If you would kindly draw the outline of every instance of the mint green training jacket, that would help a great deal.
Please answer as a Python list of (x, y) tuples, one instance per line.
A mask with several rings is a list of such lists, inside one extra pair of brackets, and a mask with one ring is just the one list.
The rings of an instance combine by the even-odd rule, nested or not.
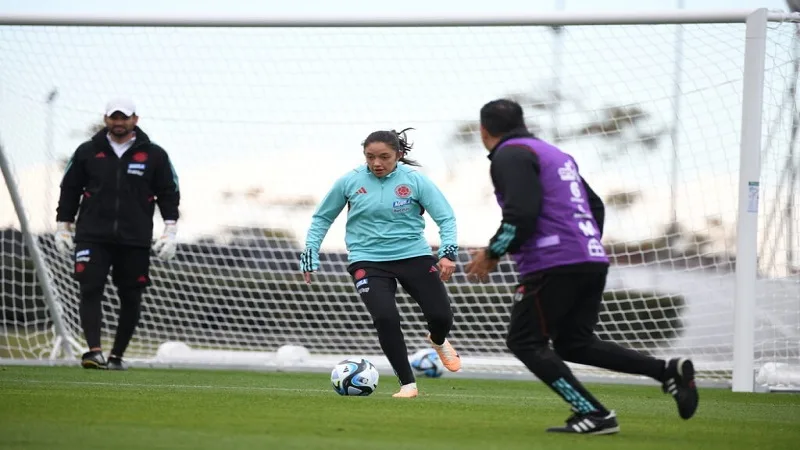
[(393, 261), (432, 254), (432, 250), (423, 233), (426, 224), (423, 215), (426, 211), (440, 228), (440, 249), (437, 255), (455, 261), (458, 249), (456, 223), (453, 210), (442, 193), (429, 178), (412, 167), (400, 163), (394, 171), (380, 179), (370, 172), (366, 164), (355, 169), (338, 179), (316, 209), (306, 239), (305, 250), (301, 256), (301, 270), (305, 272), (317, 271), (319, 265), (318, 252), (324, 238), (333, 222), (344, 208), (348, 207), (345, 239), (349, 263), (364, 261)]

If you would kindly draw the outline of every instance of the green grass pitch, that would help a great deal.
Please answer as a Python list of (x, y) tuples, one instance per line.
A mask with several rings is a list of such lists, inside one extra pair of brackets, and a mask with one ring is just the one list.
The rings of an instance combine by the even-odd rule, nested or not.
[(125, 372), (88, 371), (77, 367), (32, 367), (0, 366), (0, 450), (142, 449), (216, 449), (425, 449), (617, 449), (705, 449), (800, 449), (800, 395), (790, 394), (740, 394), (720, 389), (701, 389), (701, 403), (695, 418), (685, 422), (678, 417), (673, 400), (654, 386), (591, 385), (595, 394), (618, 414), (622, 433), (611, 436), (569, 436), (544, 433), (545, 427), (561, 424), (569, 414), (567, 406), (539, 382), (453, 379), (418, 379), (422, 395), (415, 399), (395, 399), (391, 397), (397, 386), (395, 377), (383, 375), (376, 393), (368, 397), (340, 397), (331, 389), (327, 374), (136, 369)]

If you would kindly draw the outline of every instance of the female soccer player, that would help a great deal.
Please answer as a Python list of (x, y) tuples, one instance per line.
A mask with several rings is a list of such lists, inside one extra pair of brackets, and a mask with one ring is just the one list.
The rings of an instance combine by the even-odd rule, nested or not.
[[(333, 222), (344, 208), (348, 207), (345, 239), (348, 252), (348, 269), (357, 290), (371, 315), (383, 351), (399, 379), (402, 388), (393, 397), (412, 398), (418, 395), (414, 374), (410, 366), (395, 297), (398, 282), (419, 305), (427, 322), (429, 341), (448, 370), (457, 372), (461, 366), (460, 356), (446, 339), (453, 325), (453, 315), (444, 281), (448, 281), (454, 271), (458, 248), (456, 242), (456, 221), (451, 206), (431, 180), (412, 167), (420, 164), (405, 157), (412, 147), (405, 136), (408, 128), (401, 131), (376, 131), (370, 134), (362, 144), (366, 164), (356, 168), (337, 180), (315, 211), (300, 262), (306, 283), (311, 283), (311, 273), (319, 269), (318, 251), (325, 236)], [(439, 227), (441, 243), (437, 261), (423, 235), (425, 224), (423, 215), (426, 210)]]

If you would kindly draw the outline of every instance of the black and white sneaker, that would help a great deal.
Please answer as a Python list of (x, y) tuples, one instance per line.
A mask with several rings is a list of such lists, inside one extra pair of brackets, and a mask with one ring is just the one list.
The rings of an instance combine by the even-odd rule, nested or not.
[(127, 370), (127, 366), (121, 358), (114, 356), (109, 356), (107, 363), (107, 370)]
[(102, 352), (98, 351), (90, 351), (83, 354), (81, 358), (81, 364), (83, 368), (90, 369), (106, 369), (107, 364)]
[(666, 379), (662, 384), (662, 389), (664, 393), (668, 393), (673, 396), (677, 404), (679, 414), (681, 418), (688, 419), (692, 417), (697, 409), (699, 401), (699, 395), (695, 383), (695, 370), (691, 360), (683, 358), (675, 358), (668, 361), (666, 369)]
[(547, 432), (599, 435), (614, 434), (620, 431), (615, 412), (613, 411), (606, 415), (597, 413), (583, 414), (575, 413), (567, 419), (565, 426), (548, 428)]

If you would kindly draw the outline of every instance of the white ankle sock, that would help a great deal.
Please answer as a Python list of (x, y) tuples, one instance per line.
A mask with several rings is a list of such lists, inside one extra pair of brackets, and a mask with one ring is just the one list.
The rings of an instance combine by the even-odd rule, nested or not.
[(417, 386), (415, 382), (411, 383), (404, 385), (401, 386), (401, 390), (417, 389)]

